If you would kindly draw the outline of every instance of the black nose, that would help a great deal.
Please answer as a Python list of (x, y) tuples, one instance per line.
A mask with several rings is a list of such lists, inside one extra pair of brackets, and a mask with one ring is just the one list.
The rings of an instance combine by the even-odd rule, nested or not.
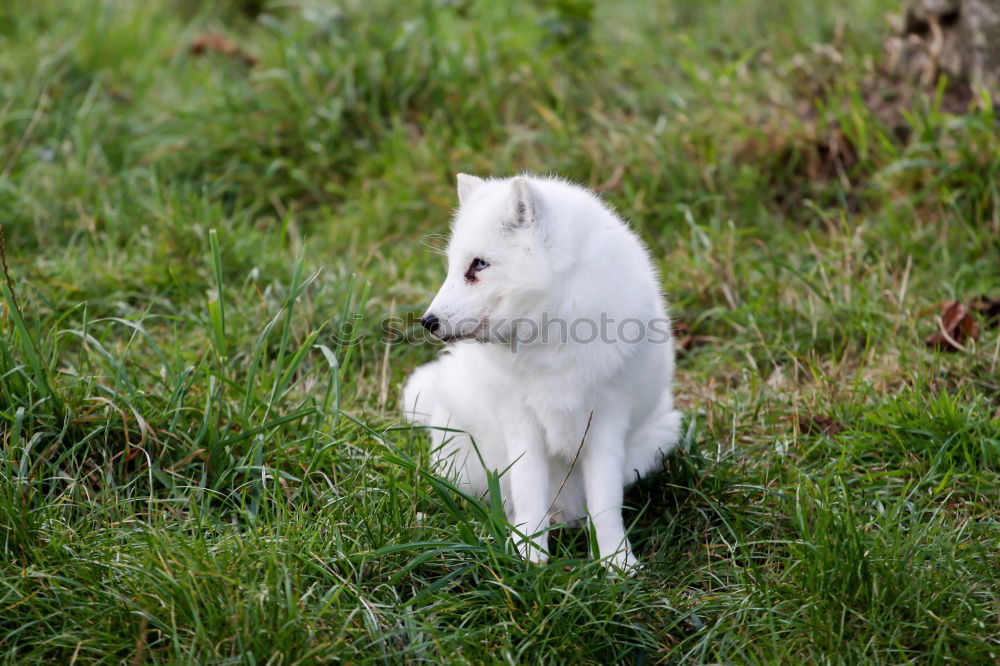
[(421, 318), (421, 323), (424, 328), (433, 334), (440, 326), (439, 318), (433, 314), (427, 313)]

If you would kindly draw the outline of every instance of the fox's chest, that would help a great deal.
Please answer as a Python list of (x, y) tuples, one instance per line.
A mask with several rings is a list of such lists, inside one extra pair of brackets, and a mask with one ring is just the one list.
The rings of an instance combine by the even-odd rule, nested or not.
[(551, 455), (562, 457), (571, 460), (578, 452), (588, 429), (588, 424), (591, 420), (591, 410), (552, 411), (535, 409), (535, 414), (544, 432), (547, 449)]

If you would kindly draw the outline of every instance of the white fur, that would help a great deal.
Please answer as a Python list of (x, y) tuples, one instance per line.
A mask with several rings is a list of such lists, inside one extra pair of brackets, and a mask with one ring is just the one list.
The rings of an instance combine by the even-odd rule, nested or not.
[[(580, 187), (556, 179), (529, 177), (485, 180), (462, 174), (458, 175), (459, 208), (455, 216), (448, 251), (448, 276), (427, 311), (441, 320), (440, 336), (457, 338), (440, 358), (417, 369), (404, 386), (403, 406), (409, 421), (431, 427), (435, 462), (474, 494), (486, 494), (486, 469), (505, 471), (500, 482), (510, 522), (531, 539), (518, 542), (522, 553), (531, 561), (547, 560), (547, 527), (551, 521), (592, 521), (600, 554), (621, 569), (630, 569), (636, 563), (622, 523), (623, 488), (656, 467), (659, 460), (677, 444), (681, 418), (673, 403), (674, 347), (658, 277), (642, 243), (632, 231), (594, 195)], [(566, 321), (635, 318), (643, 322), (660, 322), (662, 340), (627, 343), (616, 339), (567, 341), (555, 335), (546, 340), (521, 340), (524, 322), (542, 322), (543, 314)], [(464, 276), (476, 257), (489, 263), (472, 284)]]

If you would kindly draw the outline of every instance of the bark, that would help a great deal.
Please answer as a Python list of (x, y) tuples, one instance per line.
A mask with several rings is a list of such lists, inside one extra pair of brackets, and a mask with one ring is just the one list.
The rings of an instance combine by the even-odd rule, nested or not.
[(987, 87), (994, 96), (1000, 95), (1000, 0), (906, 0), (904, 19), (898, 29), (898, 36), (890, 46), (892, 65), (904, 74), (917, 78), (924, 84), (933, 84), (943, 73), (952, 81)]

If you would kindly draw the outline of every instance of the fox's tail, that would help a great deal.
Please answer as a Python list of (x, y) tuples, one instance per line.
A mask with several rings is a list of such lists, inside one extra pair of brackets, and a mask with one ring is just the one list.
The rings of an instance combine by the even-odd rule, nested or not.
[(626, 455), (626, 470), (631, 474), (637, 473), (641, 477), (653, 470), (662, 458), (676, 448), (681, 436), (682, 412), (673, 409), (672, 399), (667, 398), (662, 406), (661, 410), (637, 431), (630, 439)]

